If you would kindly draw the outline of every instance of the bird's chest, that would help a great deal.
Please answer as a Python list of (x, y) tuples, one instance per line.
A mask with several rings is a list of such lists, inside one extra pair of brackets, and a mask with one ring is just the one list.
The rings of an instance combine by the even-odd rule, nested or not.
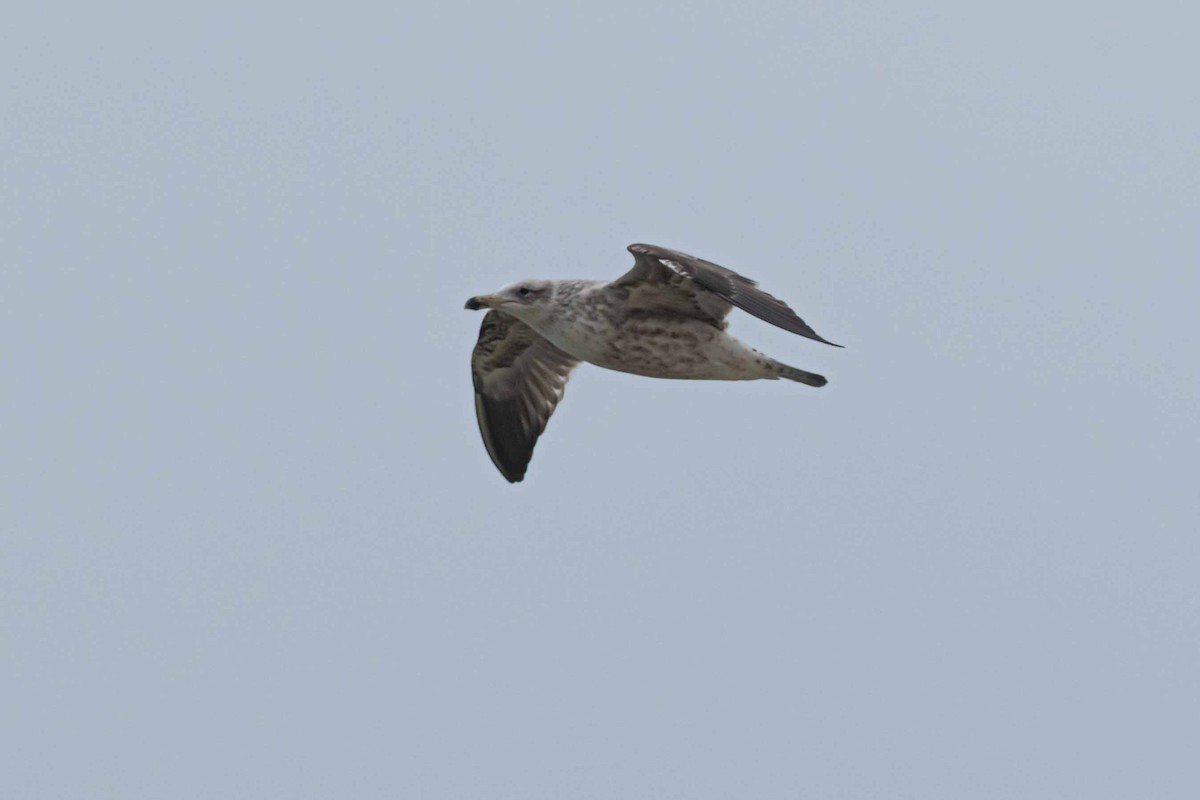
[(567, 315), (539, 328), (538, 332), (560, 349), (581, 360), (601, 364), (609, 352), (614, 338), (614, 326), (605, 320), (579, 315), (572, 316)]
[(704, 361), (720, 334), (715, 328), (693, 320), (616, 317), (604, 319), (590, 319), (583, 317), (544, 333), (555, 345), (577, 358), (604, 367), (637, 374), (667, 377), (693, 377), (700, 363)]

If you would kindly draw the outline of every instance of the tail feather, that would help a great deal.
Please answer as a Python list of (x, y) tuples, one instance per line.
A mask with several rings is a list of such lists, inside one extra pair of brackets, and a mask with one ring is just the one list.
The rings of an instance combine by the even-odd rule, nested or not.
[(827, 384), (827, 380), (824, 376), (776, 362), (779, 372), (779, 377), (783, 378), (815, 387), (821, 387)]

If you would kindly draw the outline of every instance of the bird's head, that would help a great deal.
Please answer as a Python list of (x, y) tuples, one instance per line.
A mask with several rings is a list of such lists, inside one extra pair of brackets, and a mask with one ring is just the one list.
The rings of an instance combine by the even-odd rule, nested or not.
[(554, 293), (554, 282), (543, 280), (524, 280), (507, 286), (495, 293), (472, 297), (465, 304), (465, 309), (474, 310), (485, 308), (496, 309), (530, 324), (535, 323), (549, 314)]

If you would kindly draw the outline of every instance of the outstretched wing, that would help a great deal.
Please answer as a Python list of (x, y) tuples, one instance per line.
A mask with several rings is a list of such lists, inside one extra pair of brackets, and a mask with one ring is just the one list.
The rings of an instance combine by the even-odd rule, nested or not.
[(493, 462), (509, 482), (522, 481), (536, 443), (564, 392), (565, 385), (578, 360), (559, 349), (528, 326), (514, 318), (493, 310), (485, 315), (471, 361), (477, 419), (486, 449)]
[(840, 347), (820, 336), (798, 316), (788, 305), (758, 288), (755, 282), (729, 269), (678, 251), (647, 244), (632, 244), (627, 248), (635, 257), (635, 267), (610, 285), (624, 288), (636, 294), (635, 304), (657, 304), (666, 309), (699, 317), (719, 325), (732, 306), (736, 306), (778, 327), (820, 342)]

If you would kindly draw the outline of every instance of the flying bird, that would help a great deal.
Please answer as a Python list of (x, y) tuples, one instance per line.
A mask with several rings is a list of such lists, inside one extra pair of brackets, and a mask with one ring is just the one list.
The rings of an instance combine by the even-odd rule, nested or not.
[(635, 266), (615, 281), (571, 280), (526, 280), (508, 285), (496, 293), (469, 298), (466, 309), (488, 308), (471, 361), (477, 419), (487, 452), (503, 476), (512, 483), (523, 479), (535, 445), (562, 396), (571, 371), (582, 361), (624, 372), (659, 378), (722, 380), (787, 379), (815, 387), (825, 386), (826, 377), (778, 362), (726, 334), (726, 317), (734, 305), (782, 329), (840, 348), (820, 336), (783, 302), (757, 288), (755, 282), (727, 268), (671, 249), (645, 244), (629, 245)]

